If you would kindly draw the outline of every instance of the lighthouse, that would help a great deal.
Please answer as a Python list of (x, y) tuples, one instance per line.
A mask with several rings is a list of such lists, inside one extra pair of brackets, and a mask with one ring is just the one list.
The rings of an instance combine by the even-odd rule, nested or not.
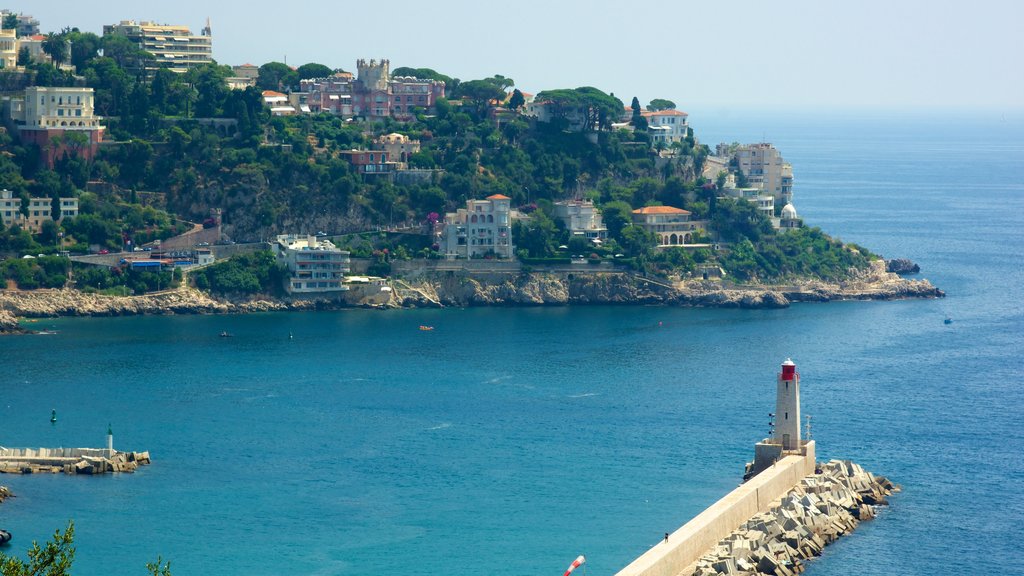
[(777, 444), (781, 444), (783, 451), (799, 450), (801, 446), (800, 430), (801, 426), (800, 408), (799, 377), (795, 363), (788, 358), (781, 364), (781, 370), (777, 378), (777, 390), (774, 434), (773, 438)]
[(113, 440), (112, 427), (108, 422), (107, 441), (107, 455), (111, 457), (114, 453), (113, 444)]
[(782, 364), (777, 380), (775, 413), (769, 413), (771, 431), (768, 437), (755, 444), (755, 460), (747, 464), (744, 476), (744, 482), (788, 456), (797, 455), (803, 456), (808, 474), (814, 472), (816, 444), (808, 439), (805, 443), (801, 438), (801, 422), (799, 376), (794, 362), (788, 357)]

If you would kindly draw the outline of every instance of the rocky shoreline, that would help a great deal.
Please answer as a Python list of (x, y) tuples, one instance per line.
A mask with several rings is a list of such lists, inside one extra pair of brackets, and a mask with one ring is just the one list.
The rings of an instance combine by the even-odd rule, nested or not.
[(837, 300), (882, 300), (943, 297), (944, 293), (926, 280), (908, 280), (888, 271), (880, 260), (848, 281), (836, 283), (812, 281), (790, 286), (730, 286), (717, 281), (691, 280), (672, 284), (623, 272), (525, 272), (506, 273), (428, 272), (394, 282), (394, 291), (367, 295), (351, 292), (340, 298), (295, 298), (283, 299), (242, 297), (219, 299), (198, 290), (188, 288), (147, 295), (122, 297), (91, 294), (71, 289), (22, 291), (0, 290), (0, 333), (30, 332), (18, 319), (77, 316), (111, 316), (175, 314), (228, 314), (273, 311), (338, 309), (355, 307), (394, 308), (492, 306), (592, 305), (630, 304), (696, 307), (757, 308), (784, 308), (795, 302), (825, 302)]

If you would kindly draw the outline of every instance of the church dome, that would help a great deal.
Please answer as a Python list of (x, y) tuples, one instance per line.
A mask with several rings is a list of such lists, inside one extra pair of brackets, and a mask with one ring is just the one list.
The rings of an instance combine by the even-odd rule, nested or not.
[(791, 203), (787, 203), (783, 208), (781, 212), (781, 217), (784, 219), (797, 219), (798, 217), (797, 212), (795, 208)]

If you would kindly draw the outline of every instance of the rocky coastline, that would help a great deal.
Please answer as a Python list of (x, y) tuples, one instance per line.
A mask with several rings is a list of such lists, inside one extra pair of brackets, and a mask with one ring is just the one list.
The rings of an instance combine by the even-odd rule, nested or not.
[(248, 297), (216, 298), (202, 291), (188, 288), (147, 295), (123, 297), (92, 294), (71, 289), (20, 291), (0, 290), (0, 333), (30, 333), (18, 318), (182, 314), (229, 314), (272, 311), (337, 309), (357, 307), (386, 308), (576, 305), (652, 305), (759, 309), (784, 308), (795, 302), (824, 302), (840, 300), (882, 300), (943, 297), (944, 293), (926, 280), (909, 280), (887, 271), (884, 262), (878, 261), (869, 268), (854, 275), (847, 281), (834, 283), (815, 280), (787, 286), (769, 285), (735, 285), (709, 280), (692, 280), (670, 283), (625, 272), (582, 271), (578, 272), (427, 272), (393, 282), (393, 291), (366, 295), (355, 291), (340, 298), (294, 298)]

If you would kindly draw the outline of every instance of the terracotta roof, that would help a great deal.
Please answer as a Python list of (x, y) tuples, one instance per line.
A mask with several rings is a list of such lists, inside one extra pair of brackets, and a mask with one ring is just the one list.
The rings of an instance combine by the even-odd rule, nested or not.
[(266, 98), (267, 97), (286, 97), (287, 95), (286, 94), (270, 90), (266, 90), (262, 92), (262, 96)]
[(510, 200), (511, 198), (501, 194), (495, 194), (485, 198), (488, 200)]
[(631, 211), (635, 214), (651, 215), (656, 214), (691, 214), (691, 212), (681, 209), (669, 206), (649, 206)]

